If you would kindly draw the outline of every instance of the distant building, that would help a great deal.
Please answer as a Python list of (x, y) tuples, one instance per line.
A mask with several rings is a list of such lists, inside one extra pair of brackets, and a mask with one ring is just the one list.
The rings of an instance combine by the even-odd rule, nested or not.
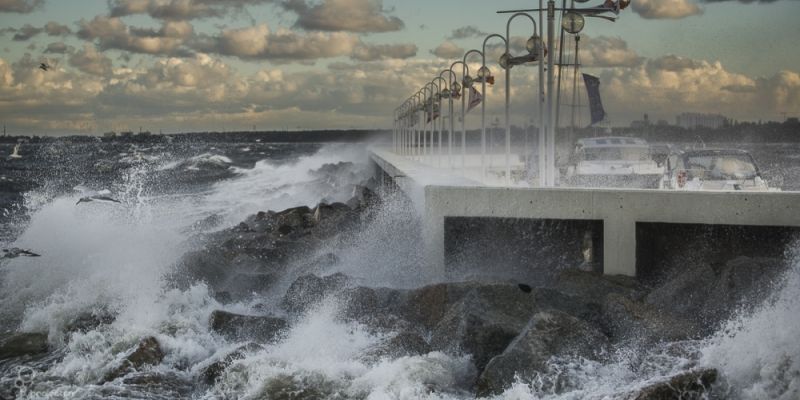
[(661, 119), (662, 120), (658, 120), (656, 125), (660, 127), (664, 127), (669, 126), (669, 122), (667, 120)]
[(638, 120), (632, 121), (630, 127), (636, 129), (646, 128), (651, 126), (651, 123), (649, 119), (649, 115), (645, 113), (643, 117), (643, 120)]
[(115, 138), (116, 136), (116, 132), (112, 131), (108, 131), (110, 132), (105, 132), (103, 135), (104, 138)]
[(129, 138), (133, 136), (133, 132), (131, 131), (124, 131), (120, 133), (120, 137), (125, 138)]
[(702, 127), (716, 129), (726, 126), (729, 122), (728, 118), (722, 115), (716, 114), (686, 113), (682, 113), (676, 117), (676, 125), (688, 129), (694, 129)]

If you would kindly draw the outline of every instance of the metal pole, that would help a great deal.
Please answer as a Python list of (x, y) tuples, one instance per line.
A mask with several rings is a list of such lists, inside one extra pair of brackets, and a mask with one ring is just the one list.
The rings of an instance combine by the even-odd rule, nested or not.
[[(486, 126), (485, 119), (487, 95), (486, 92), (486, 76), (482, 80), (482, 87), (484, 99), (481, 103), (481, 134), (482, 132), (481, 141), (481, 176), (484, 180), (486, 177), (486, 165), (485, 161), (486, 149)], [(482, 67), (486, 67), (486, 44), (490, 38), (497, 37), (503, 40), (503, 42), (507, 44), (507, 39), (501, 35), (497, 34), (491, 34), (484, 39), (481, 55), (482, 55)]]
[[(545, 90), (544, 81), (544, 46), (540, 46), (538, 72), (539, 80), (539, 154), (538, 171), (540, 187), (547, 187), (547, 144), (547, 137), (545, 128), (544, 107)], [(544, 38), (543, 33), (544, 26), (542, 22), (543, 17), (542, 8), (542, 0), (539, 0), (539, 32), (540, 38)]]
[[(510, 76), (511, 64), (506, 69), (506, 105), (505, 109), (506, 127), (506, 184), (510, 185), (511, 181), (510, 172), (511, 171), (510, 164), (511, 141), (510, 118)], [(513, 19), (519, 16), (525, 16), (530, 19), (533, 24), (534, 30), (533, 28), (534, 35), (536, 32), (536, 20), (528, 14), (523, 12), (519, 12), (512, 15), (507, 21), (506, 38), (506, 54), (510, 54), (510, 25)]]
[[(462, 154), (461, 161), (462, 175), (466, 174), (466, 167), (465, 163), (466, 151), (465, 147), (466, 143), (465, 135), (466, 137), (465, 122), (467, 90), (464, 80), (468, 73), (468, 69), (465, 62), (462, 62), (462, 77), (461, 120), (461, 129), (462, 133), (461, 137), (462, 141)], [(469, 52), (464, 56), (465, 59)]]
[(547, 9), (548, 29), (548, 35), (547, 39), (549, 52), (547, 59), (548, 64), (547, 77), (547, 99), (548, 129), (550, 139), (548, 145), (548, 162), (549, 168), (547, 182), (550, 187), (555, 186), (556, 163), (555, 156), (555, 128), (553, 124), (553, 109), (554, 73), (553, 69), (554, 61), (553, 53), (554, 37), (554, 32), (555, 4), (554, 0), (549, 0)]

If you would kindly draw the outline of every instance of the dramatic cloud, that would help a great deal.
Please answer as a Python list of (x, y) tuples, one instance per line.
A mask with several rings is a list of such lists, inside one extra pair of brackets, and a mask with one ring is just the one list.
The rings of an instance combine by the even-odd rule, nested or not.
[(193, 49), (205, 53), (211, 53), (251, 60), (263, 59), (282, 63), (297, 61), (313, 61), (324, 58), (349, 57), (362, 61), (371, 61), (390, 58), (408, 58), (416, 55), (417, 47), (412, 44), (364, 44), (357, 36), (344, 32), (311, 32), (304, 34), (282, 28), (274, 32), (264, 24), (250, 27), (224, 30), (216, 36), (201, 36), (192, 42)]
[(602, 90), (609, 103), (609, 109), (623, 119), (632, 117), (643, 112), (656, 112), (670, 116), (687, 111), (720, 113), (739, 118), (761, 118), (765, 115), (773, 115), (783, 110), (800, 109), (800, 76), (797, 72), (782, 71), (768, 78), (753, 78), (726, 70), (721, 63), (687, 59), (674, 56), (666, 56), (647, 61), (637, 68), (617, 68), (601, 73), (601, 79), (604, 83)]
[(165, 21), (160, 30), (133, 28), (128, 27), (121, 19), (116, 17), (97, 16), (90, 21), (81, 20), (77, 36), (83, 39), (96, 42), (101, 50), (116, 49), (137, 53), (167, 55), (188, 55), (187, 51), (181, 48), (185, 42), (192, 37), (193, 31), (192, 25), (183, 21)]
[[(641, 64), (643, 58), (639, 56), (636, 52), (629, 48), (627, 43), (622, 38), (601, 36), (594, 38), (583, 35), (581, 40), (580, 47), (582, 50), (579, 54), (581, 64), (588, 67), (633, 67)], [(574, 51), (574, 43), (568, 43), (566, 48), (570, 51)]]
[(16, 32), (12, 39), (15, 41), (26, 41), (44, 31), (44, 29), (35, 27), (29, 24), (25, 24), (24, 26), (16, 30)]
[(42, 5), (44, 0), (0, 0), (0, 12), (27, 13), (31, 12)]
[(440, 58), (450, 59), (462, 57), (465, 53), (464, 49), (460, 47), (452, 41), (446, 41), (441, 44), (431, 51), (431, 55), (432, 54)]
[(50, 36), (63, 36), (68, 35), (72, 33), (71, 29), (67, 25), (62, 25), (52, 21), (50, 21), (45, 25), (44, 29), (46, 33)]
[(648, 19), (680, 19), (690, 16), (703, 14), (703, 10), (691, 0), (636, 0), (631, 3), (631, 8), (642, 17)]
[(65, 54), (70, 52), (71, 47), (66, 45), (64, 42), (52, 42), (54, 43), (49, 43), (43, 53), (60, 54)]
[(74, 67), (83, 72), (89, 74), (105, 77), (111, 74), (112, 68), (112, 63), (110, 59), (100, 52), (98, 52), (94, 45), (89, 44), (85, 44), (83, 48), (74, 54), (69, 59), (69, 64)]
[(111, 16), (116, 17), (138, 14), (147, 14), (156, 19), (175, 20), (185, 20), (199, 18), (218, 17), (223, 16), (233, 11), (240, 11), (246, 6), (272, 2), (274, 0), (110, 0)]
[(295, 25), (307, 30), (364, 32), (385, 32), (401, 30), (404, 26), (403, 21), (396, 17), (386, 15), (381, 0), (323, 0), (317, 4), (310, 4), (305, 0), (287, 0), (282, 2), (282, 6), (286, 9), (294, 12), (299, 16)]
[(483, 38), (489, 34), (479, 30), (476, 26), (470, 25), (455, 29), (448, 38), (454, 40), (464, 39), (478, 37)]
[(365, 44), (356, 47), (351, 56), (353, 59), (361, 61), (372, 61), (386, 59), (407, 59), (415, 56), (418, 50), (416, 45), (412, 44), (377, 45), (369, 45)]

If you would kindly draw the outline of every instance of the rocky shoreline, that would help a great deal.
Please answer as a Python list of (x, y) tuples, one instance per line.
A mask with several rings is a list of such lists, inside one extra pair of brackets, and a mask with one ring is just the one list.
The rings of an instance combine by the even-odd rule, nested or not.
[[(765, 298), (782, 268), (778, 259), (737, 258), (714, 266), (688, 266), (656, 285), (645, 285), (633, 278), (609, 276), (572, 269), (560, 272), (552, 285), (534, 288), (523, 282), (444, 281), (412, 289), (364, 286), (357, 278), (329, 271), (338, 261), (334, 254), (316, 255), (323, 244), (347, 241), (347, 234), (370, 223), (382, 203), (373, 181), (355, 186), (351, 201), (257, 213), (234, 227), (204, 236), (202, 248), (185, 256), (174, 271), (176, 286), (205, 282), (221, 307), (209, 314), (209, 330), (239, 347), (208, 362), (191, 382), (152, 371), (166, 356), (156, 337), (145, 337), (127, 350), (122, 364), (108, 366), (105, 376), (96, 384), (119, 380), (130, 385), (165, 385), (175, 388), (176, 395), (185, 395), (198, 385), (213, 385), (239, 360), (282, 338), (284, 333), (312, 309), (332, 303), (338, 320), (356, 323), (386, 339), (362, 353), (361, 360), (368, 363), (435, 352), (467, 355), (473, 361), (469, 379), (454, 388), (480, 397), (500, 394), (517, 381), (528, 382), (539, 378), (540, 389), (555, 394), (575, 389), (568, 380), (559, 381), (551, 371), (557, 360), (570, 359), (601, 363), (613, 362), (616, 349), (626, 346), (673, 346), (676, 352), (687, 351), (678, 344), (709, 336), (741, 306)], [(633, 391), (619, 393), (617, 399), (701, 399), (725, 389), (717, 371), (688, 362), (684, 369)], [(41, 332), (18, 333), (0, 343), (0, 360), (25, 359), (55, 352), (59, 341)], [(265, 398), (309, 399), (335, 397), (337, 388), (324, 382), (287, 380), (265, 385)], [(114, 321), (113, 312), (83, 315), (65, 327), (64, 337), (71, 332), (91, 330)], [(263, 296), (263, 304), (246, 315), (228, 310), (224, 305)], [(0, 399), (14, 398), (20, 387), (0, 389)], [(455, 389), (430, 386), (430, 392)]]

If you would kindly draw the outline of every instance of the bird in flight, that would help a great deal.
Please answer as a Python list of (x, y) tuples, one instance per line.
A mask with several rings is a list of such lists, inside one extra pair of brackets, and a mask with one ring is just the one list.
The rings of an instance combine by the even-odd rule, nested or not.
[(48, 71), (50, 67), (48, 64), (43, 62), (43, 63), (40, 64), (39, 69), (43, 70), (44, 71)]
[(16, 258), (20, 256), (35, 257), (39, 257), (40, 255), (25, 249), (14, 247), (15, 248), (5, 249), (2, 250), (3, 254), (1, 258)]

